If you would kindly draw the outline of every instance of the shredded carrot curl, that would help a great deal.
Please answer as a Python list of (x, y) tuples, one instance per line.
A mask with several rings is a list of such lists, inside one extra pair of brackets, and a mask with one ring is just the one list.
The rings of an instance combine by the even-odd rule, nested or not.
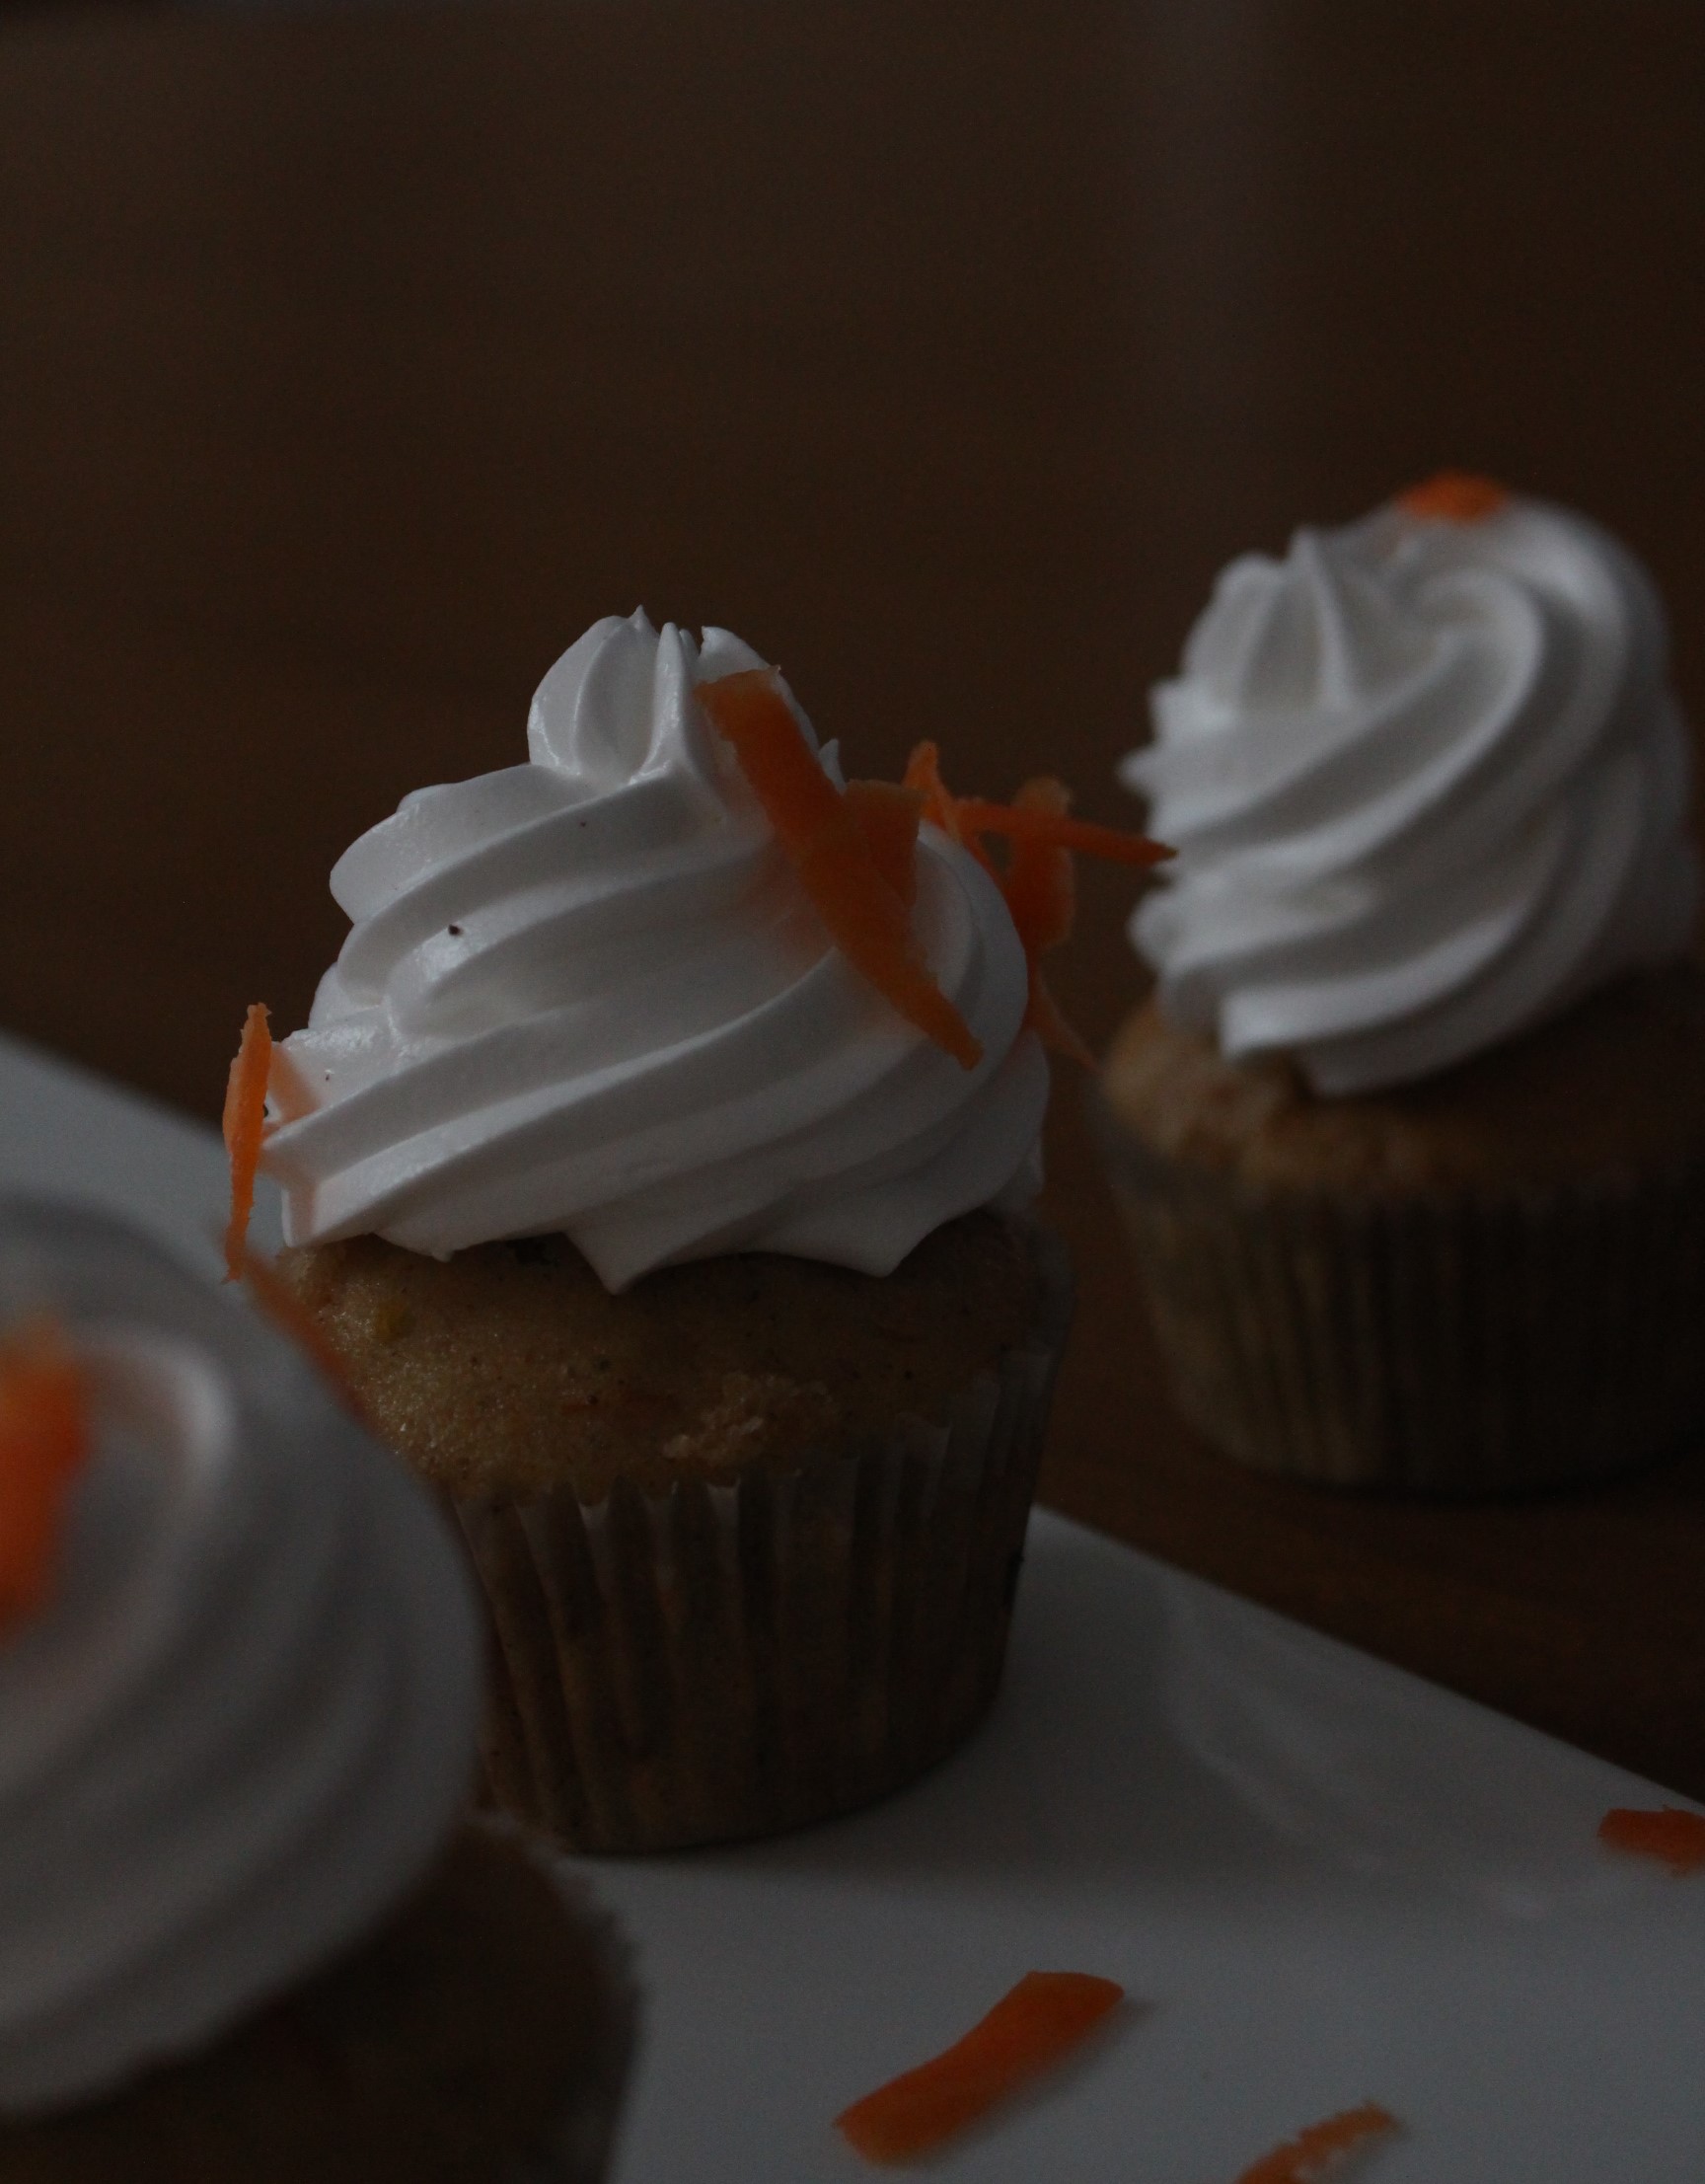
[(1064, 849), (1146, 868), (1170, 858), (1175, 853), (1163, 844), (1111, 827), (1067, 818), (1065, 804), (1057, 811), (1033, 803), (1026, 806), (1021, 793), (1009, 806), (974, 798), (959, 799), (957, 815), (960, 826), (969, 833), (1041, 840)]
[[(937, 745), (926, 740), (913, 749), (904, 780), (924, 797), (924, 817), (975, 856), (1001, 886), (1026, 953), (1030, 983), (1026, 1022), (1049, 1048), (1091, 1067), (1091, 1051), (1064, 1015), (1041, 977), (1040, 956), (1070, 937), (1075, 919), (1075, 893), (1072, 855), (1075, 851), (1145, 868), (1173, 855), (1167, 847), (1117, 829), (1070, 819), (1070, 794), (1058, 781), (1042, 777), (1025, 784), (1011, 804), (952, 795), (941, 775)], [(985, 836), (1004, 838), (1009, 846), (1006, 867), (998, 866), (986, 849)]]
[(223, 1133), (230, 1165), (231, 1208), (225, 1241), (226, 1280), (237, 1280), (243, 1271), (248, 1228), (253, 1212), (255, 1185), (265, 1125), (264, 1110), (272, 1053), (267, 1008), (254, 1004), (248, 1010), (238, 1052), (231, 1065), (223, 1115)]
[(1600, 1821), (1597, 1831), (1598, 1839), (1609, 1847), (1627, 1853), (1653, 1857), (1668, 1865), (1674, 1876), (1683, 1876), (1705, 1868), (1705, 1816), (1687, 1809), (1666, 1806), (1656, 1811), (1625, 1808), (1613, 1809)]
[(1382, 2107), (1371, 2101), (1306, 2128), (1294, 2139), (1270, 2152), (1242, 2173), (1236, 2184), (1308, 2184), (1322, 2176), (1338, 2157), (1374, 2137), (1393, 2133), (1399, 2128), (1396, 2119)]
[[(1041, 956), (1070, 938), (1075, 918), (1075, 878), (1072, 853), (1055, 832), (1019, 830), (1012, 833), (1009, 860), (1001, 880), (1002, 891), (1027, 959), (1030, 989), (1025, 1020), (1048, 1047), (1092, 1068), (1091, 1052), (1062, 1012), (1042, 977)], [(1069, 791), (1055, 779), (1039, 778), (1023, 784), (1014, 799), (1013, 816), (1064, 821), (1070, 800)]]
[(1489, 478), (1461, 471), (1446, 470), (1396, 495), (1396, 505), (1416, 518), (1466, 524), (1483, 520), (1499, 512), (1512, 498), (1509, 489)]
[(924, 799), (918, 792), (903, 786), (877, 780), (852, 780), (846, 787), (846, 802), (879, 872), (909, 909), (915, 903), (917, 891), (917, 840)]
[(936, 981), (915, 945), (906, 904), (874, 858), (864, 829), (808, 745), (773, 669), (742, 671), (700, 686), (698, 694), (711, 722), (728, 743), (831, 937), (852, 964), (902, 1015), (968, 1069), (975, 1067), (984, 1050)]
[(952, 2047), (860, 2099), (836, 2119), (838, 2129), (866, 2159), (884, 2164), (909, 2161), (933, 2149), (1077, 2045), (1122, 1999), (1123, 1990), (1111, 1981), (1083, 1974), (1031, 1972)]
[(49, 1318), (29, 1321), (0, 1342), (0, 1630), (39, 1609), (51, 1588), (66, 1494), (90, 1451), (91, 1437), (85, 1382), (62, 1330)]
[(903, 778), (904, 784), (924, 796), (923, 817), (970, 854), (994, 876), (999, 877), (998, 870), (978, 836), (964, 828), (961, 815), (963, 800), (953, 796), (947, 790), (940, 772), (938, 746), (927, 739), (914, 746)]

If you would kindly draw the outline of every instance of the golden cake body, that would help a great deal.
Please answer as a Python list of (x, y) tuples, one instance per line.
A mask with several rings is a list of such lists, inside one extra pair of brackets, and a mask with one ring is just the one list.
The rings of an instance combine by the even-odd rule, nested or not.
[(1139, 912), (1133, 938), (1160, 973), (1158, 992), (1115, 1039), (1099, 1086), (1109, 1157), (1183, 1408), (1216, 1445), (1257, 1466), (1335, 1482), (1464, 1492), (1525, 1487), (1610, 1470), (1657, 1454), (1705, 1412), (1689, 1328), (1705, 1299), (1705, 1025), (1699, 974), (1686, 959), (1697, 886), (1686, 825), (1687, 741), (1667, 683), (1663, 617), (1648, 580), (1620, 548), (1578, 517), (1487, 491), (1467, 517), (1422, 495), (1337, 534), (1300, 534), (1287, 562), (1235, 564), (1191, 641), (1181, 678), (1156, 695), (1158, 742), (1127, 769), (1179, 840), (1178, 877)]
[[(774, 1832), (882, 1795), (949, 1751), (985, 1711), (997, 1683), (1069, 1294), (1058, 1249), (1027, 1221), (1048, 1067), (1027, 1021), (1028, 966), (997, 885), (973, 858), (927, 828), (918, 842), (914, 944), (980, 1053), (970, 1069), (896, 1012), (835, 945), (696, 692), (762, 663), (725, 632), (694, 640), (637, 617), (599, 625), (552, 671), (534, 704), (529, 767), (409, 801), (334, 874), (355, 927), (306, 1032), (284, 1043), (268, 1163), (286, 1186), (289, 1278), (380, 1426), (451, 1502), (482, 1579), (496, 1646), (486, 1764), (493, 1794), (579, 1848), (637, 1849)], [(837, 762), (792, 709), (812, 764), (838, 784)]]
[[(465, 1822), (482, 1695), (478, 1613), (453, 1540), (427, 1499), (342, 1412), (291, 1348), (114, 1223), (84, 1211), (0, 1205), (0, 1311), (7, 1326), (58, 1328), (88, 1449), (65, 1503), (55, 1573), (44, 1598), (0, 1633), (0, 2176), (20, 2184), (190, 2184), (238, 2175), (271, 2184), (396, 2176), (417, 2184), (594, 2184), (603, 2175), (632, 2030), (632, 1996), (614, 1940), (520, 1838)], [(0, 1352), (0, 1462), (21, 1461), (19, 1370)]]

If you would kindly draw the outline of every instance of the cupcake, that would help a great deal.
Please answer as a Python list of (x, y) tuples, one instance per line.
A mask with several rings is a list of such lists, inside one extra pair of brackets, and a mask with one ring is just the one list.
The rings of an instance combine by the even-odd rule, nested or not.
[(1604, 1472), (1654, 1457), (1705, 1416), (1705, 977), (1688, 957), (1698, 879), (1687, 832), (1689, 741), (1668, 682), (1666, 623), (1650, 578), (1622, 547), (1586, 519), (1474, 479), (1446, 475), (1339, 531), (1299, 531), (1282, 562), (1250, 555), (1228, 567), (1187, 644), (1181, 674), (1153, 694), (1154, 740), (1122, 770), (1179, 855), (1131, 927), (1157, 985), (1118, 1033), (1099, 1079), (1109, 1157), (1181, 1409), (1214, 1445), (1259, 1468), (1339, 1483), (1458, 1491), (1531, 1487)]
[(0, 2176), (34, 2184), (535, 2184), (601, 2177), (630, 2032), (630, 1997), (608, 1936), (518, 1837), (464, 1822), (481, 1694), (478, 1615), (451, 1536), (423, 1496), (328, 1396), (293, 1351), (125, 1229), (92, 1213), (13, 1201), (0, 1206)]
[[(1050, 1073), (1037, 1027), (1055, 1023), (1031, 959), (1066, 923), (1030, 879), (1068, 858), (1058, 790), (1033, 784), (1020, 809), (956, 803), (921, 747), (912, 788), (845, 782), (779, 676), (727, 632), (656, 631), (642, 614), (598, 623), (553, 667), (532, 704), (528, 765), (415, 794), (345, 854), (332, 882), (353, 928), (302, 1029), (274, 1052), (264, 1165), (284, 1187), (287, 1280), (374, 1422), (453, 1508), (485, 1592), (494, 1643), (485, 1756), (491, 1795), (576, 1848), (630, 1851), (773, 1833), (878, 1798), (951, 1751), (989, 1707), (1000, 1674), (1070, 1287), (1059, 1248), (1029, 1218)], [(1005, 829), (1016, 845), (1003, 872), (982, 851), (982, 833)]]

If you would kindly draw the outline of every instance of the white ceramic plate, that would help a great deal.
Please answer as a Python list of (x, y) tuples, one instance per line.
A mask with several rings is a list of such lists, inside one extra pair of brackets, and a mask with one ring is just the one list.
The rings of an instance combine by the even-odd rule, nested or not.
[[(1355, 2170), (1371, 2184), (1702, 2184), (1705, 2167), (1705, 1887), (1600, 1851), (1594, 1829), (1608, 1806), (1662, 1802), (1651, 1785), (1046, 1514), (1035, 1520), (1005, 1692), (986, 1731), (930, 1780), (870, 1814), (761, 1848), (589, 1868), (638, 1945), (649, 2027), (618, 2184), (837, 2184), (865, 2174), (829, 2123), (848, 2100), (948, 2043), (1028, 1968), (1091, 1970), (1124, 1983), (1133, 2002), (1065, 2074), (929, 2166), (947, 2184), (1220, 2184), (1307, 2121), (1375, 2098), (1407, 2125)], [(211, 1266), (224, 1194), (223, 1159), (212, 1132), (17, 1045), (0, 1040), (0, 1184), (78, 1194), (132, 1214)]]

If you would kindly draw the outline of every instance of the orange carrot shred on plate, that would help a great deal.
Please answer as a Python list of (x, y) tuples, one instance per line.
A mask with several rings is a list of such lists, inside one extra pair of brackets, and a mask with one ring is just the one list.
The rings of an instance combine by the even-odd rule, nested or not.
[(1463, 523), (1481, 521), (1500, 511), (1512, 498), (1509, 489), (1491, 478), (1456, 470), (1444, 470), (1397, 495), (1395, 504), (1407, 513), (1420, 519)]
[(848, 783), (846, 792), (847, 807), (858, 827), (874, 865), (909, 909), (914, 904), (917, 891), (917, 839), (925, 799), (919, 791), (881, 780), (854, 780)]
[(1705, 1869), (1705, 1816), (1687, 1809), (1667, 1806), (1655, 1811), (1626, 1808), (1611, 1809), (1598, 1824), (1597, 1837), (1609, 1847), (1627, 1853), (1650, 1856), (1666, 1863), (1676, 1877)]
[(38, 1609), (49, 1593), (65, 1496), (91, 1446), (87, 1392), (81, 1370), (56, 1322), (46, 1318), (31, 1321), (0, 1343), (0, 1629)]
[(906, 1017), (969, 1070), (983, 1057), (981, 1045), (917, 951), (906, 904), (878, 866), (859, 822), (808, 744), (773, 670), (745, 670), (700, 686), (698, 694), (712, 724), (726, 740), (832, 939), (856, 969)]
[(876, 2163), (900, 2163), (925, 2155), (1076, 2046), (1123, 1998), (1123, 1990), (1111, 1981), (1083, 1974), (1031, 1972), (952, 2047), (860, 2099), (836, 2118), (837, 2127), (858, 2152)]
[(1371, 2139), (1398, 2131), (1397, 2119), (1376, 2103), (1369, 2102), (1308, 2127), (1246, 2169), (1237, 2180), (1237, 2184), (1307, 2184), (1324, 2175), (1338, 2157)]
[(226, 1280), (237, 1280), (241, 1274), (265, 1123), (264, 1109), (273, 1049), (266, 1007), (253, 1004), (248, 1010), (238, 1052), (231, 1065), (223, 1115), (223, 1133), (230, 1164), (231, 1208), (225, 1243)]

